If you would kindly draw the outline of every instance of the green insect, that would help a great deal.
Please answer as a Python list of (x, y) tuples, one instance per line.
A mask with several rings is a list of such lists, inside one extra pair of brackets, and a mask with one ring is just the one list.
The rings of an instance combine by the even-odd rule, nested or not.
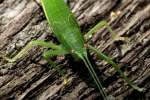
[(14, 62), (18, 59), (22, 57), (23, 55), (27, 53), (27, 52), (31, 47), (36, 45), (40, 46), (44, 46), (48, 48), (50, 48), (51, 49), (43, 53), (44, 58), (48, 58), (54, 56), (70, 54), (76, 59), (80, 59), (84, 62), (92, 77), (94, 81), (102, 95), (105, 100), (108, 100), (107, 95), (104, 91), (101, 83), (92, 66), (88, 58), (87, 51), (88, 48), (91, 51), (96, 53), (99, 57), (107, 62), (113, 66), (120, 74), (130, 86), (139, 91), (143, 91), (143, 88), (140, 88), (136, 86), (131, 82), (128, 79), (118, 67), (112, 60), (112, 59), (108, 57), (101, 52), (97, 49), (85, 43), (91, 36), (93, 33), (103, 26), (106, 26), (111, 33), (114, 34), (110, 27), (108, 25), (106, 21), (102, 21), (99, 23), (90, 31), (85, 35), (85, 40), (81, 33), (79, 26), (75, 18), (68, 7), (66, 5), (63, 0), (41, 0), (41, 3), (45, 14), (49, 24), (50, 24), (50, 28), (51, 28), (54, 34), (60, 43), (60, 45), (56, 45), (51, 42), (46, 42), (43, 40), (36, 40), (32, 41), (24, 48), (14, 57), (11, 59), (9, 59), (5, 57), (2, 58), (4, 58), (10, 62)]

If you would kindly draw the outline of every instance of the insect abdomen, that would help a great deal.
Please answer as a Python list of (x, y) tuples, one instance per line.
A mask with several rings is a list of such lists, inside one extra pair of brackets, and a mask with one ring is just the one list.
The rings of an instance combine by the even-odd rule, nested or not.
[(51, 25), (51, 27), (55, 35), (59, 41), (65, 48), (65, 49), (70, 50), (74, 49), (72, 50), (79, 52), (85, 51), (84, 48), (84, 42), (83, 37), (80, 31), (80, 28), (79, 28), (77, 23), (74, 17), (67, 6), (65, 4), (63, 0), (46, 0), (43, 2), (41, 2), (45, 5), (50, 4), (47, 6), (43, 6), (45, 7), (44, 10), (47, 15), (46, 16), (50, 25)]

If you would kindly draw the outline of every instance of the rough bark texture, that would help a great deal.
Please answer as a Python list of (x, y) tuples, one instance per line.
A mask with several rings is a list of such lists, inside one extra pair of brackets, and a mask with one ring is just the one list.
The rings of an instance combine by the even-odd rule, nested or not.
[[(112, 42), (111, 34), (104, 28), (101, 29), (95, 34), (91, 40), (91, 43), (107, 54), (115, 60), (127, 76), (136, 84), (141, 87), (145, 87), (147, 89), (141, 93), (129, 87), (125, 81), (120, 77), (112, 67), (105, 62), (97, 59), (95, 55), (91, 56), (91, 60), (93, 60), (93, 65), (95, 61), (95, 64), (99, 77), (102, 81), (104, 86), (107, 93), (112, 95), (117, 100), (150, 100), (150, 0), (71, 0), (67, 3), (69, 3), (70, 7), (78, 20), (82, 30), (84, 32), (88, 31), (94, 25), (101, 20), (107, 20), (115, 32), (121, 36), (127, 36), (129, 41), (120, 43), (118, 42)], [(100, 93), (93, 87), (92, 80), (89, 76), (84, 64), (71, 61), (69, 58), (64, 60), (59, 61), (59, 59), (55, 58), (61, 65), (61, 70), (65, 70), (65, 76), (69, 80), (64, 86), (63, 77), (59, 75), (55, 69), (49, 69), (48, 66), (47, 61), (43, 60), (42, 56), (41, 56), (43, 49), (39, 47), (34, 47), (25, 57), (19, 60), (16, 64), (12, 64), (8, 63), (2, 59), (0, 59), (0, 100), (68, 100), (95, 100), (100, 98)], [(0, 0), (0, 51), (10, 57), (14, 56), (30, 41), (34, 39), (44, 39), (56, 42), (56, 40), (52, 35), (40, 5), (36, 4), (40, 1), (36, 2), (32, 0)], [(116, 17), (110, 16), (112, 12), (120, 12)]]

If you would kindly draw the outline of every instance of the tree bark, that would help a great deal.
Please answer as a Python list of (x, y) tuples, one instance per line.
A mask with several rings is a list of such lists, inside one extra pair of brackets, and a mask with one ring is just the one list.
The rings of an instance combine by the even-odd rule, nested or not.
[[(88, 31), (101, 20), (107, 20), (107, 21), (114, 31), (114, 32), (120, 36), (127, 37), (127, 41), (112, 41), (111, 35), (105, 27), (101, 29), (90, 39), (89, 43), (98, 48), (106, 54), (113, 58), (127, 77), (140, 87), (145, 88), (145, 91), (141, 92), (141, 93), (128, 86), (128, 85), (118, 74), (113, 68), (104, 61), (99, 60), (95, 55), (91, 54), (91, 60), (96, 67), (97, 73), (99, 77), (102, 82), (105, 89), (106, 93), (110, 94), (116, 100), (150, 100), (150, 31), (150, 0), (69, 0), (68, 4), (72, 10), (76, 17), (83, 33)], [(0, 58), (0, 100), (69, 100), (95, 100), (101, 97), (100, 93), (96, 90), (96, 86), (93, 85), (93, 82), (84, 65), (82, 62), (78, 62), (72, 61), (68, 58), (62, 60), (58, 59), (61, 57), (52, 58), (57, 62), (61, 64), (60, 69), (65, 71), (64, 76), (59, 75), (59, 72), (53, 68), (49, 68), (47, 61), (42, 58), (42, 52), (46, 49), (39, 47), (33, 47), (26, 56), (20, 59), (14, 64), (9, 63), (4, 60)], [(40, 5), (39, 1), (27, 0), (0, 0), (0, 51), (8, 57), (12, 57), (16, 55), (26, 44), (32, 40), (39, 39), (44, 39), (50, 41), (57, 42), (50, 29), (47, 22)], [(64, 85), (64, 77), (68, 78), (67, 79), (67, 83)]]

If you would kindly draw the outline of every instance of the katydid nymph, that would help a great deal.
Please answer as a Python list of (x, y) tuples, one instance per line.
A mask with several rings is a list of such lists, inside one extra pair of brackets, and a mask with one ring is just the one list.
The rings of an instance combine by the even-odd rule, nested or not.
[(139, 91), (143, 91), (143, 88), (140, 88), (133, 84), (123, 73), (113, 61), (113, 60), (105, 55), (97, 49), (93, 47), (90, 45), (86, 44), (86, 42), (94, 32), (103, 26), (106, 26), (111, 33), (114, 34), (113, 32), (107, 23), (108, 22), (102, 21), (95, 26), (92, 30), (88, 32), (85, 36), (86, 39), (84, 39), (84, 36), (82, 36), (79, 26), (75, 18), (68, 7), (64, 2), (63, 0), (41, 0), (42, 7), (43, 9), (48, 22), (53, 32), (57, 39), (60, 43), (60, 45), (56, 45), (51, 42), (46, 42), (43, 40), (36, 40), (29, 42), (26, 47), (21, 50), (16, 56), (11, 59), (4, 57), (7, 60), (11, 62), (15, 62), (15, 61), (23, 56), (31, 47), (36, 45), (40, 46), (44, 46), (48, 48), (50, 48), (51, 49), (43, 53), (44, 58), (48, 58), (54, 56), (70, 54), (76, 59), (81, 59), (84, 63), (98, 88), (103, 97), (103, 98), (107, 100), (107, 95), (104, 91), (102, 85), (89, 60), (87, 53), (87, 49), (97, 54), (100, 58), (104, 60), (113, 66), (120, 74), (130, 86)]

